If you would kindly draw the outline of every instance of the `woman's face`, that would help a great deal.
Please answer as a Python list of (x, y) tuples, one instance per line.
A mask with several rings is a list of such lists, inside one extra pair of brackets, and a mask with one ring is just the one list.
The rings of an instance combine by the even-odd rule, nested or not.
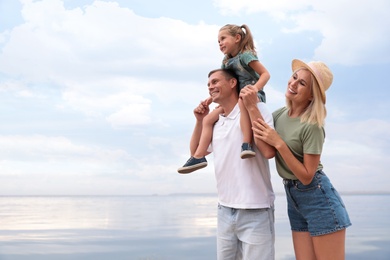
[(291, 76), (291, 77), (288, 82), (287, 90), (285, 95), (287, 99), (291, 100), (294, 103), (306, 103), (310, 102), (313, 98), (312, 89), (312, 78), (311, 74), (308, 70), (302, 69), (297, 71)]

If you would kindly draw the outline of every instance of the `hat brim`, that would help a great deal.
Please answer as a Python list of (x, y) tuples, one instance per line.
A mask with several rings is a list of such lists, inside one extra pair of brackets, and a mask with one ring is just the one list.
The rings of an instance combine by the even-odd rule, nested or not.
[(304, 68), (310, 71), (316, 80), (319, 86), (319, 88), (321, 95), (322, 100), (325, 105), (326, 100), (325, 89), (322, 81), (314, 70), (306, 63), (302, 61), (297, 59), (293, 59), (292, 64), (292, 71), (294, 72), (299, 69), (302, 68)]

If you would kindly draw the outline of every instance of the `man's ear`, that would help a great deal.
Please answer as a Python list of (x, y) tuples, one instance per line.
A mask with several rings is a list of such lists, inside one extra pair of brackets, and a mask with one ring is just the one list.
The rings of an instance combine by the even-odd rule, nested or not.
[(238, 89), (238, 82), (236, 78), (231, 78), (230, 80), (231, 84), (231, 88), (237, 87)]

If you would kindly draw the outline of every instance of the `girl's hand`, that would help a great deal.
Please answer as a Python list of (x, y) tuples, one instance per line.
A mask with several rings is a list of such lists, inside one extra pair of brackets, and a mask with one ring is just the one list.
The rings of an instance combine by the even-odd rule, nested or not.
[(244, 105), (247, 109), (252, 106), (257, 106), (257, 102), (259, 101), (257, 94), (258, 91), (257, 90), (255, 86), (251, 85), (247, 85), (241, 90), (239, 96), (242, 100)]

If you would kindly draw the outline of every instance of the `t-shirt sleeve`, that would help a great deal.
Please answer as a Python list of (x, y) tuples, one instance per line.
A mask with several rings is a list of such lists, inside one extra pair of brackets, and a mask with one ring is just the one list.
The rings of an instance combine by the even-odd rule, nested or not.
[(276, 110), (272, 113), (274, 123), (276, 126), (276, 123), (279, 117), (283, 112), (287, 110), (287, 108), (286, 107), (282, 107)]
[(258, 61), (258, 57), (251, 52), (247, 51), (247, 52), (242, 53), (240, 57), (241, 62), (246, 65), (249, 66), (249, 63), (253, 61)]
[(324, 142), (325, 137), (325, 133), (323, 127), (319, 128), (318, 126), (309, 124), (304, 130), (302, 135), (303, 151), (304, 154), (321, 154)]

